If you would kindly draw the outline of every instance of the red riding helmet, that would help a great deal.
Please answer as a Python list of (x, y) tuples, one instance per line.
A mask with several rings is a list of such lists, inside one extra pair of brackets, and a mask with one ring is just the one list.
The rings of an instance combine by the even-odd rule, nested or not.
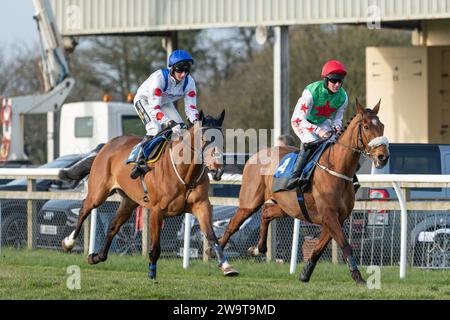
[(329, 60), (329, 61), (325, 63), (322, 69), (321, 77), (324, 78), (328, 76), (330, 74), (341, 74), (339, 75), (345, 76), (347, 72), (345, 67), (343, 63), (339, 61), (335, 60)]

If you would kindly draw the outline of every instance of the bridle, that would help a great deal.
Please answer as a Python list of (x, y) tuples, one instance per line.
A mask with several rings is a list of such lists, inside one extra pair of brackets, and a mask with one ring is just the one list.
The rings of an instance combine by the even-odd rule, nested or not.
[[(363, 138), (368, 141), (367, 136), (363, 134), (362, 128), (362, 124), (363, 116), (361, 113), (361, 117), (358, 121), (358, 134), (357, 138), (356, 147), (346, 145), (338, 141), (338, 140), (333, 143), (344, 147), (352, 150), (352, 152), (356, 152), (368, 158), (372, 157), (370, 152), (372, 149), (384, 144), (388, 147), (389, 143), (388, 138), (383, 136), (377, 137), (371, 140), (365, 146)], [(318, 167), (332, 175), (337, 177), (351, 182), (353, 181), (353, 177), (349, 177), (340, 173), (334, 171), (325, 166), (321, 165), (319, 162), (319, 158), (316, 163)]]
[(364, 144), (363, 136), (367, 142), (368, 140), (367, 136), (363, 133), (362, 129), (362, 125), (363, 115), (361, 117), (358, 121), (358, 133), (357, 138), (356, 147), (350, 146), (340, 142), (338, 140), (333, 143), (343, 146), (350, 149), (354, 152), (360, 153), (362, 155), (368, 158), (372, 157), (371, 153), (370, 153), (372, 149), (381, 145), (384, 144), (389, 147), (389, 143), (387, 138), (383, 136), (377, 137), (368, 142), (370, 143)]
[[(195, 180), (189, 184), (185, 182), (178, 172), (173, 156), (172, 145), (170, 145), (169, 150), (170, 159), (174, 170), (179, 181), (189, 189), (188, 196), (190, 192), (195, 188), (202, 177), (204, 173), (206, 168), (205, 161), (204, 152), (209, 144), (213, 141), (207, 141), (202, 147), (200, 151), (195, 148), (195, 141), (194, 143), (194, 147), (191, 145), (188, 146), (194, 154), (198, 154), (197, 155), (201, 161), (201, 170), (199, 174)], [(202, 142), (204, 141), (204, 136), (205, 132), (211, 129), (214, 129), (222, 131), (221, 127), (200, 127), (201, 132)], [(186, 145), (183, 139), (181, 143), (186, 146)]]

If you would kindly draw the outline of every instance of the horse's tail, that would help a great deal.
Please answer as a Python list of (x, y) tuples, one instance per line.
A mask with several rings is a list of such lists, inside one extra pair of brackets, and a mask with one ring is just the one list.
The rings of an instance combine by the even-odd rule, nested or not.
[(68, 168), (61, 169), (58, 174), (58, 177), (62, 180), (80, 180), (87, 176), (90, 172), (93, 163), (98, 153), (105, 144), (100, 144), (83, 158)]

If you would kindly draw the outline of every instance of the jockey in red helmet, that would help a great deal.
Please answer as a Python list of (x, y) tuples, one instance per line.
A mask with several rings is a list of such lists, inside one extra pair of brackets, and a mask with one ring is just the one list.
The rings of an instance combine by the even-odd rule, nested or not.
[(345, 66), (342, 62), (335, 60), (329, 60), (323, 65), (321, 75), (323, 79), (310, 84), (306, 87), (298, 101), (291, 119), (291, 123), (295, 133), (300, 138), (301, 142), (300, 152), (294, 167), (294, 171), (290, 180), (287, 185), (287, 189), (291, 189), (303, 181), (302, 171), (309, 154), (322, 142), (326, 141), (334, 134), (341, 130), (343, 116), (348, 104), (348, 97), (345, 91), (342, 87), (344, 79), (347, 73)]
[(145, 159), (143, 159), (143, 146), (151, 140), (155, 135), (172, 122), (178, 123), (171, 128), (175, 135), (179, 135), (181, 130), (181, 124), (183, 120), (174, 106), (173, 102), (184, 98), (185, 112), (186, 116), (192, 124), (199, 118), (196, 99), (197, 95), (195, 81), (190, 75), (191, 67), (195, 62), (188, 52), (181, 50), (174, 50), (169, 58), (168, 68), (158, 70), (151, 74), (142, 84), (138, 89), (134, 99), (134, 106), (146, 129), (147, 133), (141, 143), (136, 162), (131, 174), (131, 178), (135, 179), (145, 172), (146, 166)]

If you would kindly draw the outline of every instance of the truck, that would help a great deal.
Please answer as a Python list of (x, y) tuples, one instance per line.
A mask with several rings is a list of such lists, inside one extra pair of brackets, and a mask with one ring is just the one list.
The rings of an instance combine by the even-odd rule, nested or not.
[(145, 134), (145, 129), (132, 104), (130, 103), (103, 101), (93, 101), (91, 102), (77, 102), (64, 104), (61, 109), (60, 128), (60, 135), (59, 152), (61, 156), (69, 154), (85, 153), (93, 149), (100, 143), (105, 143), (115, 137), (130, 134), (141, 135)]

